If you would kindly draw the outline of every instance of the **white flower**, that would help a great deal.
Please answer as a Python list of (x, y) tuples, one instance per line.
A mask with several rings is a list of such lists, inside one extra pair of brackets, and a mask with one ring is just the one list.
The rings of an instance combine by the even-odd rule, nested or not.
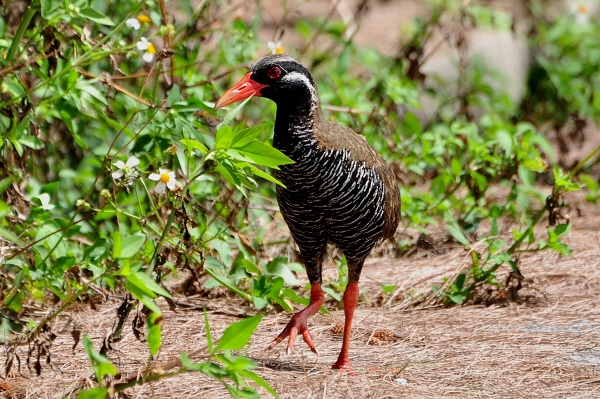
[(271, 50), (272, 54), (283, 54), (284, 50), (282, 46), (281, 41), (273, 42), (274, 41), (269, 41), (268, 44), (268, 48)]
[(135, 30), (139, 30), (141, 27), (141, 22), (136, 18), (131, 18), (126, 20), (126, 26)]
[(589, 21), (592, 15), (596, 10), (597, 6), (597, 2), (590, 0), (574, 0), (569, 2), (569, 7), (571, 12), (575, 17), (577, 23), (581, 25), (589, 23)]
[(155, 188), (154, 191), (159, 194), (164, 193), (166, 188), (170, 190), (174, 190), (179, 184), (177, 182), (175, 178), (175, 173), (167, 169), (160, 168), (158, 173), (153, 173), (148, 176), (150, 180), (159, 182)]
[(141, 37), (139, 41), (136, 43), (136, 47), (141, 51), (145, 51), (144, 56), (143, 54), (142, 58), (146, 63), (150, 63), (153, 61), (156, 54), (156, 49), (153, 43), (148, 41), (145, 37)]
[(135, 18), (131, 18), (126, 20), (126, 26), (135, 30), (139, 30), (143, 24), (145, 24), (151, 22), (151, 18), (146, 15), (142, 14)]
[(115, 180), (120, 180), (123, 176), (132, 177), (135, 173), (135, 169), (140, 163), (139, 159), (134, 156), (130, 156), (126, 162), (119, 160), (113, 164), (117, 169), (116, 171), (112, 173), (112, 178)]

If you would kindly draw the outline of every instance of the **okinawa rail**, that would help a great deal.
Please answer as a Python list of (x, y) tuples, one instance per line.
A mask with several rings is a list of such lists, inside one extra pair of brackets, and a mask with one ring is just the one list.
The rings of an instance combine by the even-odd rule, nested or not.
[(377, 243), (394, 235), (400, 216), (400, 197), (397, 182), (392, 170), (377, 151), (368, 144), (364, 137), (345, 126), (326, 120), (323, 116), (315, 82), (308, 69), (290, 56), (277, 54), (265, 57), (255, 62), (241, 80), (222, 95), (214, 108), (219, 108), (253, 96), (265, 97), (275, 102), (277, 106), (273, 143), (275, 147), (295, 162), (276, 170), (276, 176), (286, 187), (277, 186), (277, 200), (282, 214), (299, 249), (311, 285), (310, 302), (307, 307), (294, 315), (279, 336), (270, 343), (269, 350), (288, 337), (287, 353), (293, 352), (295, 338), (299, 333), (314, 353), (318, 354), (307, 326), (308, 318), (319, 311), (324, 302), (322, 287), (322, 264), (329, 242), (334, 243), (344, 254), (348, 263), (349, 279), (343, 298), (345, 318), (342, 349), (332, 369), (351, 369), (349, 350), (352, 322), (359, 295), (358, 283), (365, 260)]

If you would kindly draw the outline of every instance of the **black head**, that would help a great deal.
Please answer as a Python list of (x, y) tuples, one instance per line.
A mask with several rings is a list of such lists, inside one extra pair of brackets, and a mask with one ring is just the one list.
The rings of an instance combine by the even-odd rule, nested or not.
[(235, 85), (226, 92), (218, 101), (216, 107), (217, 108), (242, 100), (252, 95), (265, 97), (271, 99), (280, 107), (286, 108), (291, 107), (306, 106), (313, 107), (318, 106), (319, 102), (315, 83), (309, 71), (304, 66), (294, 59), (286, 55), (277, 54), (265, 57), (255, 62), (250, 68), (248, 73)]

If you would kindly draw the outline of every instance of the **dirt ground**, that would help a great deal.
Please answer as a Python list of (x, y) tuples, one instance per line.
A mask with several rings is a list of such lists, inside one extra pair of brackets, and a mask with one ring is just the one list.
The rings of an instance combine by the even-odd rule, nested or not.
[[(331, 315), (318, 314), (308, 323), (320, 353), (318, 358), (298, 339), (296, 354), (287, 357), (283, 346), (267, 352), (266, 347), (289, 320), (290, 313), (267, 313), (243, 354), (259, 364), (257, 372), (284, 398), (600, 398), (600, 310), (597, 303), (600, 293), (600, 240), (598, 236), (600, 208), (587, 205), (577, 193), (571, 199), (573, 228), (567, 240), (574, 251), (573, 256), (563, 257), (553, 253), (531, 253), (520, 256), (520, 268), (527, 279), (520, 293), (523, 300), (519, 304), (504, 302), (489, 306), (432, 307), (426, 303), (416, 308), (409, 305), (412, 298), (430, 291), (431, 286), (468, 265), (467, 253), (459, 248), (419, 250), (405, 258), (371, 257), (363, 272), (361, 300), (356, 315), (350, 355), (355, 370), (352, 374), (329, 371), (341, 346), (341, 335), (332, 333), (336, 324), (343, 322), (343, 313), (332, 300), (326, 303)], [(13, 375), (2, 383), (18, 398), (50, 398), (75, 397), (74, 388), (88, 386), (90, 367), (80, 343), (73, 351), (72, 328), (74, 324), (93, 339), (96, 350), (112, 328), (121, 298), (112, 298), (93, 310), (83, 304), (70, 309), (52, 324), (52, 331), (58, 336), (51, 347), (51, 364), (42, 363), (42, 375), (38, 376), (26, 365), (27, 348), (19, 348), (20, 372), (13, 365)], [(211, 299), (203, 295), (188, 297), (180, 295), (176, 299), (181, 306), (171, 312), (164, 301), (164, 344), (153, 366), (159, 367), (187, 352), (203, 348), (206, 344), (202, 307), (207, 307), (213, 335), (216, 339), (230, 323), (257, 312), (232, 295)], [(227, 392), (219, 383), (198, 373), (187, 373), (126, 390), (128, 398), (227, 398)], [(124, 377), (135, 375), (145, 367), (148, 356), (147, 345), (135, 339), (131, 326), (126, 325), (122, 339), (108, 355)], [(381, 301), (381, 283), (398, 285), (395, 300)], [(325, 280), (335, 277), (335, 268), (329, 265)], [(205, 352), (201, 350), (193, 359), (199, 361)], [(1, 351), (0, 362), (4, 363), (6, 353)]]

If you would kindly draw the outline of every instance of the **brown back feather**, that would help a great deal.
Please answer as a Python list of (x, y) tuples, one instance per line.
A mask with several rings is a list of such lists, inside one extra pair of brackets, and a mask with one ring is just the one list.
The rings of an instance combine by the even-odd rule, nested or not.
[(364, 137), (347, 127), (334, 122), (327, 121), (323, 116), (319, 108), (315, 113), (314, 118), (314, 128), (313, 133), (320, 145), (322, 149), (327, 150), (347, 150), (350, 154), (351, 159), (358, 162), (363, 162), (367, 165), (375, 168), (383, 182), (385, 189), (383, 239), (392, 238), (400, 221), (401, 203), (397, 180), (391, 168), (378, 152), (368, 143)]

